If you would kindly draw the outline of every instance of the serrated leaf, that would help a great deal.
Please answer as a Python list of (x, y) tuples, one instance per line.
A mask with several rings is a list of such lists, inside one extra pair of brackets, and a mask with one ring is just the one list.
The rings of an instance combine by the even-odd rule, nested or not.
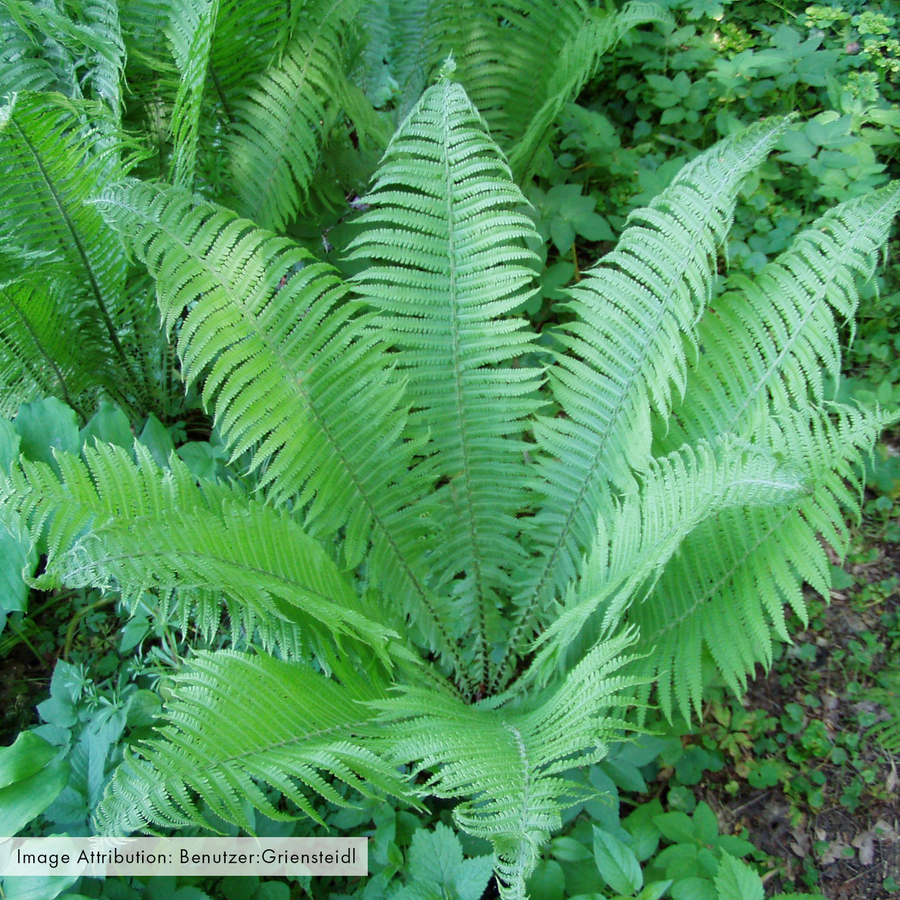
[(730, 856), (725, 856), (720, 861), (718, 871), (714, 881), (717, 892), (717, 900), (764, 900), (764, 891), (762, 883), (756, 872), (748, 865)]

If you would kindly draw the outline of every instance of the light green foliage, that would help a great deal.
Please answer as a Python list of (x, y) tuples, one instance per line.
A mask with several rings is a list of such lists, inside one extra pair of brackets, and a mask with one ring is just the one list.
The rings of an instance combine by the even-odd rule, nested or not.
[[(545, 159), (559, 116), (600, 65), (600, 55), (640, 22), (668, 18), (654, 5), (630, 4), (613, 16), (585, 0), (412, 4), (410, 21), (389, 1), (359, 17), (352, 0), (289, 4), (284, 13), (225, 1), (172, 4), (163, 42), (139, 40), (154, 29), (151, 9), (127, 2), (120, 13), (136, 86), (131, 110), (98, 88), (122, 62), (99, 55), (65, 93), (21, 91), (2, 108), (0, 200), (13, 228), (1, 247), (7, 305), (0, 332), (19, 366), (9, 388), (20, 399), (49, 390), (89, 405), (102, 388), (130, 412), (130, 422), (104, 406), (82, 433), (72, 417), (57, 453), (33, 438), (35, 408), (25, 406), (14, 421), (26, 453), (0, 481), (0, 506), (10, 529), (25, 527), (47, 559), (39, 587), (97, 588), (118, 596), (139, 616), (125, 643), (140, 643), (153, 615), (218, 643), (182, 661), (167, 691), (166, 725), (127, 752), (95, 814), (99, 827), (113, 833), (157, 826), (259, 829), (260, 818), (322, 817), (322, 805), (346, 806), (351, 791), (417, 804), (428, 795), (452, 801), (455, 824), (493, 849), (492, 866), (504, 898), (558, 887), (559, 864), (540, 855), (567, 807), (645, 785), (636, 758), (610, 749), (654, 698), (668, 717), (700, 710), (707, 659), (734, 690), (772, 656), (772, 634), (785, 637), (784, 604), (804, 616), (801, 581), (827, 592), (829, 568), (819, 537), (842, 550), (844, 516), (860, 510), (853, 464), (891, 414), (838, 404), (820, 369), (836, 382), (841, 364), (836, 317), (851, 317), (900, 203), (896, 185), (836, 207), (759, 274), (717, 297), (717, 269), (742, 187), (794, 125), (775, 118), (733, 134), (666, 178), (646, 180), (644, 206), (615, 220), (619, 244), (569, 290), (557, 325), (538, 336), (520, 311), (532, 308), (543, 252), (519, 182)], [(609, 812), (591, 860), (613, 891), (653, 900), (670, 880), (700, 878), (712, 900), (757, 893), (756, 877), (727, 856), (736, 851), (702, 809), (655, 814), (637, 838)], [(155, 383), (146, 361), (156, 346), (136, 317), (152, 283), (160, 319), (178, 354), (177, 374), (214, 421), (208, 443), (164, 427), (169, 364)], [(362, 213), (344, 226), (347, 279), (292, 238), (312, 223), (324, 241), (321, 205), (344, 197)], [(593, 197), (554, 189), (558, 249), (598, 226)], [(99, 360), (86, 372), (50, 336), (49, 302), (87, 318), (76, 330)], [(573, 113), (565, 141), (588, 152), (622, 151), (602, 120)], [(474, 893), (487, 874), (436, 831), (457, 894)], [(2, 58), (23, 86), (47, 88), (39, 40)], [(41, 21), (71, 41), (94, 41), (81, 19), (48, 12)], [(152, 148), (137, 159), (115, 136), (123, 124), (141, 122)], [(372, 145), (394, 128), (367, 195), (356, 194)], [(15, 3), (6, 28), (22, 43), (37, 19)], [(665, 102), (690, 99), (692, 86), (676, 76), (654, 87)], [(397, 896), (431, 896), (437, 888), (424, 867)], [(237, 15), (257, 22), (242, 59)], [(661, 835), (672, 843), (642, 872)], [(49, 291), (32, 281), (44, 265)], [(56, 289), (72, 285), (72, 306)], [(91, 809), (98, 784), (85, 783)]]

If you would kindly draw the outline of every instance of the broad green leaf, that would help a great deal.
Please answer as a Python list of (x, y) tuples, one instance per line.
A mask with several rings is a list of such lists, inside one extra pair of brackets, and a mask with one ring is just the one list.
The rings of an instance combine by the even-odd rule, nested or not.
[(720, 862), (718, 872), (715, 878), (715, 885), (717, 892), (717, 900), (764, 900), (764, 892), (762, 882), (754, 870), (748, 865), (729, 856), (724, 856)]
[(640, 890), (643, 884), (643, 875), (637, 858), (631, 848), (615, 837), (594, 826), (594, 855), (600, 874), (612, 889), (622, 894), (633, 894)]
[(69, 763), (64, 760), (58, 760), (44, 767), (31, 776), (14, 782), (0, 789), (0, 835), (9, 836), (15, 835), (27, 824), (50, 806), (53, 801), (66, 785), (69, 777)]

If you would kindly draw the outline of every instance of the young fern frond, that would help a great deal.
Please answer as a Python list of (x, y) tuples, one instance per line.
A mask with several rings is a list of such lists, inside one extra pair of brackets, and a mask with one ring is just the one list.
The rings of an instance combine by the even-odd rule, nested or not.
[(634, 212), (618, 246), (569, 291), (577, 318), (560, 338), (570, 354), (560, 355), (548, 372), (553, 393), (566, 418), (537, 419), (534, 435), (544, 452), (538, 467), (546, 498), (533, 521), (540, 555), (527, 567), (518, 590), (516, 624), (510, 644), (515, 647), (529, 637), (552, 595), (561, 593), (578, 572), (582, 554), (591, 542), (598, 512), (603, 508), (607, 483), (628, 490), (634, 469), (643, 470), (651, 459), (651, 410), (665, 417), (671, 404), (673, 390), (683, 390), (686, 373), (684, 338), (694, 339), (695, 325), (710, 296), (717, 249), (730, 225), (738, 187), (743, 177), (763, 160), (787, 125), (782, 121), (764, 123), (716, 146), (685, 167), (649, 208)]
[[(195, 823), (217, 829), (216, 817), (254, 833), (254, 809), (278, 821), (295, 817), (275, 806), (260, 785), (274, 789), (312, 819), (322, 822), (307, 794), (308, 790), (341, 807), (348, 804), (331, 782), (341, 781), (370, 797), (374, 790), (410, 800), (410, 791), (392, 763), (377, 753), (360, 733), (371, 727), (378, 715), (370, 703), (383, 698), (386, 685), (377, 677), (370, 678), (345, 666), (339, 683), (301, 663), (291, 663), (269, 657), (224, 651), (194, 654), (191, 668), (177, 676), (168, 710), (168, 723), (160, 732), (160, 738), (126, 755), (126, 762), (115, 771), (107, 801), (100, 805), (96, 821), (104, 834), (126, 834), (153, 824), (171, 828)], [(199, 808), (199, 799), (207, 805), (206, 815)]]
[[(438, 529), (428, 544), (439, 558), (432, 567), (436, 589), (453, 592), (461, 623), (477, 621), (476, 657), (478, 680), (486, 680), (488, 631), (498, 635), (497, 606), (508, 591), (509, 571), (524, 564), (526, 557), (516, 538), (522, 526), (516, 514), (528, 501), (525, 444), (510, 437), (526, 429), (526, 419), (537, 410), (538, 371), (511, 363), (535, 348), (522, 320), (508, 314), (533, 293), (532, 253), (525, 245), (537, 237), (529, 219), (514, 208), (525, 200), (513, 183), (498, 148), (489, 140), (479, 115), (460, 86), (445, 81), (428, 92), (401, 127), (384, 156), (372, 193), (364, 199), (371, 208), (358, 220), (365, 232), (351, 244), (351, 257), (371, 261), (354, 281), (361, 298), (379, 312), (374, 325), (401, 350), (399, 372), (407, 378), (411, 430), (430, 435), (417, 470), (431, 485), (442, 484), (427, 504)], [(467, 573), (464, 582), (452, 583), (459, 572)]]
[(405, 689), (399, 698), (379, 701), (374, 704), (384, 711), (385, 735), (396, 763), (416, 760), (419, 771), (434, 771), (422, 791), (438, 797), (467, 798), (453, 809), (454, 820), (467, 832), (490, 841), (494, 848), (495, 869), (502, 898), (525, 897), (525, 880), (536, 865), (543, 844), (560, 823), (561, 808), (582, 798), (583, 789), (560, 774), (577, 766), (586, 765), (605, 757), (608, 742), (622, 736), (628, 725), (614, 714), (616, 708), (633, 702), (625, 699), (639, 682), (613, 674), (631, 659), (626, 653), (636, 637), (633, 632), (597, 645), (555, 690), (511, 707), (467, 705), (458, 700), (415, 688)]

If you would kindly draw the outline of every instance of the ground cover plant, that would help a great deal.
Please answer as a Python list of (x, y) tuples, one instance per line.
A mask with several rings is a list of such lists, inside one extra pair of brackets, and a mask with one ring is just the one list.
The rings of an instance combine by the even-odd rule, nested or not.
[[(827, 595), (833, 562), (862, 503), (860, 460), (895, 412), (840, 402), (841, 328), (852, 319), (900, 204), (900, 191), (875, 173), (854, 198), (829, 209), (722, 283), (721, 254), (744, 183), (811, 126), (778, 116), (739, 129), (681, 166), (626, 217), (602, 216), (577, 179), (559, 184), (567, 153), (596, 126), (570, 106), (614, 45), (648, 23), (671, 36), (672, 14), (653, 4), (631, 3), (614, 13), (585, 3), (299, 3), (277, 10), (231, 3), (40, 5), (8, 0), (2, 15), (4, 108), (0, 114), (3, 397), (2, 450), (6, 609), (18, 627), (32, 588), (81, 592), (78, 621), (115, 596), (134, 615), (118, 651), (160, 643), (103, 691), (72, 664), (57, 665), (39, 732), (20, 738), (45, 805), (6, 800), (11, 832), (46, 808), (60, 827), (120, 834), (151, 826), (258, 830), (298, 815), (352, 828), (354, 798), (393, 797), (385, 834), (406, 828), (411, 868), (398, 886), (391, 838), (374, 841), (380, 873), (363, 895), (426, 896), (448, 878), (459, 896), (479, 896), (492, 876), (502, 896), (554, 896), (565, 863), (583, 863), (579, 894), (607, 888), (622, 896), (763, 896), (741, 838), (720, 834), (708, 805), (681, 811), (641, 803), (623, 823), (592, 806), (597, 831), (575, 816), (619, 785), (638, 789), (658, 746), (621, 743), (647, 723), (648, 702), (667, 719), (698, 716), (712, 679), (741, 694), (755, 664), (770, 665), (787, 632), (785, 608), (806, 622), (803, 582)], [(468, 844), (436, 825), (426, 835), (396, 811), (438, 801)], [(430, 841), (456, 863), (438, 874), (427, 869)], [(590, 269), (578, 236), (606, 254)], [(166, 709), (153, 735), (159, 676)], [(553, 306), (564, 267), (575, 281)], [(68, 747), (69, 767), (44, 747)], [(574, 831), (547, 844), (565, 820)], [(245, 896), (280, 893), (254, 884)]]

